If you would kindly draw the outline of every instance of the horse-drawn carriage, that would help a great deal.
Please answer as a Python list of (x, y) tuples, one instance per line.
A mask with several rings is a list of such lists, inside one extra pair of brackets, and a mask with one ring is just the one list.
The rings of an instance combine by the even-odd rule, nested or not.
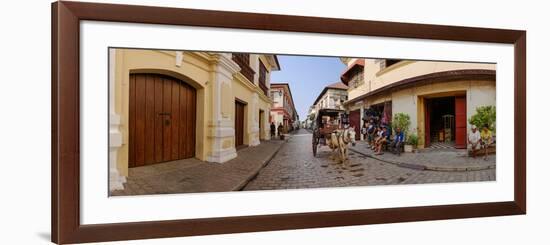
[[(331, 147), (331, 149), (335, 149), (337, 142), (332, 143), (327, 141), (330, 141), (336, 137), (345, 136), (346, 140), (349, 136), (343, 134), (351, 133), (355, 137), (353, 130), (347, 130), (346, 125), (348, 125), (347, 119), (345, 111), (336, 109), (320, 109), (317, 113), (315, 119), (313, 123), (312, 144), (313, 155), (316, 156), (318, 148), (322, 145)], [(335, 135), (336, 131), (339, 135)]]

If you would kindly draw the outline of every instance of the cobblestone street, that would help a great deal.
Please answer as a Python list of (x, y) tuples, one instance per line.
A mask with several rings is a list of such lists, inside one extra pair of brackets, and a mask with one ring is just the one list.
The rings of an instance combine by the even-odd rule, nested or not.
[(359, 186), (374, 185), (405, 184), (436, 183), (482, 181), (492, 181), (496, 180), (494, 168), (490, 169), (473, 171), (443, 171), (419, 170), (401, 167), (385, 162), (374, 159), (352, 151), (349, 152), (349, 161), (345, 168), (331, 159), (331, 150), (326, 146), (321, 146), (315, 158), (312, 153), (311, 140), (312, 134), (301, 128), (282, 147), (272, 160), (260, 171), (256, 177), (245, 186), (244, 190), (261, 190), (329, 187)]

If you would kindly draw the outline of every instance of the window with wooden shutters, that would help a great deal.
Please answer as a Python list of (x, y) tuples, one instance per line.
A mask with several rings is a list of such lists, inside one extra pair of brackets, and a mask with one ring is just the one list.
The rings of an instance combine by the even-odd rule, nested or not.
[(268, 93), (268, 89), (266, 83), (267, 73), (268, 73), (267, 69), (263, 63), (264, 62), (259, 61), (259, 86), (267, 97)]
[(348, 83), (350, 88), (355, 88), (363, 84), (364, 82), (363, 69), (364, 71), (363, 67), (358, 67), (357, 65), (357, 67), (353, 69), (350, 73), (350, 79)]
[(255, 74), (254, 70), (250, 67), (250, 54), (244, 53), (233, 53), (232, 56), (233, 61), (234, 61), (238, 64), (241, 69), (241, 74), (247, 78), (252, 84), (254, 80), (254, 74)]

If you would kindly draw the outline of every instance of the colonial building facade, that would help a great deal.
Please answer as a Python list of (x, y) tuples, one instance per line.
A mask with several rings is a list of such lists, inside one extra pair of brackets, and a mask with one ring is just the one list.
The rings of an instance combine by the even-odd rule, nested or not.
[(128, 172), (128, 168), (194, 157), (203, 161), (222, 163), (237, 157), (237, 148), (244, 146), (254, 146), (260, 144), (260, 140), (270, 138), (268, 122), (272, 102), (269, 96), (270, 72), (280, 69), (277, 57), (273, 55), (150, 50), (124, 49), (110, 49), (110, 166), (111, 189), (120, 189)]
[(306, 128), (311, 129), (313, 125), (313, 121), (315, 120), (316, 111), (317, 113), (315, 105), (312, 105), (308, 108), (307, 117), (304, 122), (305, 125), (303, 126)]
[(344, 109), (343, 101), (344, 102), (348, 99), (348, 86), (341, 82), (337, 82), (330, 84), (323, 89), (314, 102), (314, 107), (313, 111), (318, 111), (321, 109)]
[(496, 105), (495, 64), (421, 61), (382, 59), (367, 59), (341, 58), (342, 62), (347, 65), (340, 79), (349, 86), (348, 93), (349, 98), (344, 104), (350, 116), (351, 125), (360, 126), (365, 118), (366, 109), (377, 111), (383, 115), (389, 115), (384, 119), (389, 121), (394, 113), (405, 113), (410, 116), (411, 124), (409, 131), (418, 134), (420, 148), (427, 147), (436, 142), (446, 142), (457, 148), (465, 148), (468, 128), (468, 120), (476, 111), (477, 106)]
[[(281, 124), (287, 130), (293, 127), (296, 127), (299, 122), (299, 118), (297, 113), (291, 91), (288, 83), (271, 83), (270, 91), (273, 104), (271, 111), (271, 117), (270, 121), (276, 125), (276, 128)], [(280, 133), (276, 129), (276, 133), (276, 134)]]

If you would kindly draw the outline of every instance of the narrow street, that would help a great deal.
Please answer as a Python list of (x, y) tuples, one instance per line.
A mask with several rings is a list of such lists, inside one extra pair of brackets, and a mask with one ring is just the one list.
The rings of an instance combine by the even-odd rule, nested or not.
[(495, 169), (472, 171), (439, 171), (417, 170), (398, 166), (371, 158), (352, 151), (349, 154), (349, 162), (345, 168), (331, 159), (331, 150), (326, 146), (321, 146), (318, 151), (317, 157), (313, 156), (311, 143), (312, 135), (309, 131), (302, 129), (294, 133), (267, 165), (259, 172), (257, 176), (248, 183), (243, 190), (263, 190), (333, 187), (399, 184), (439, 183), (452, 182), (491, 181), (495, 180)]

